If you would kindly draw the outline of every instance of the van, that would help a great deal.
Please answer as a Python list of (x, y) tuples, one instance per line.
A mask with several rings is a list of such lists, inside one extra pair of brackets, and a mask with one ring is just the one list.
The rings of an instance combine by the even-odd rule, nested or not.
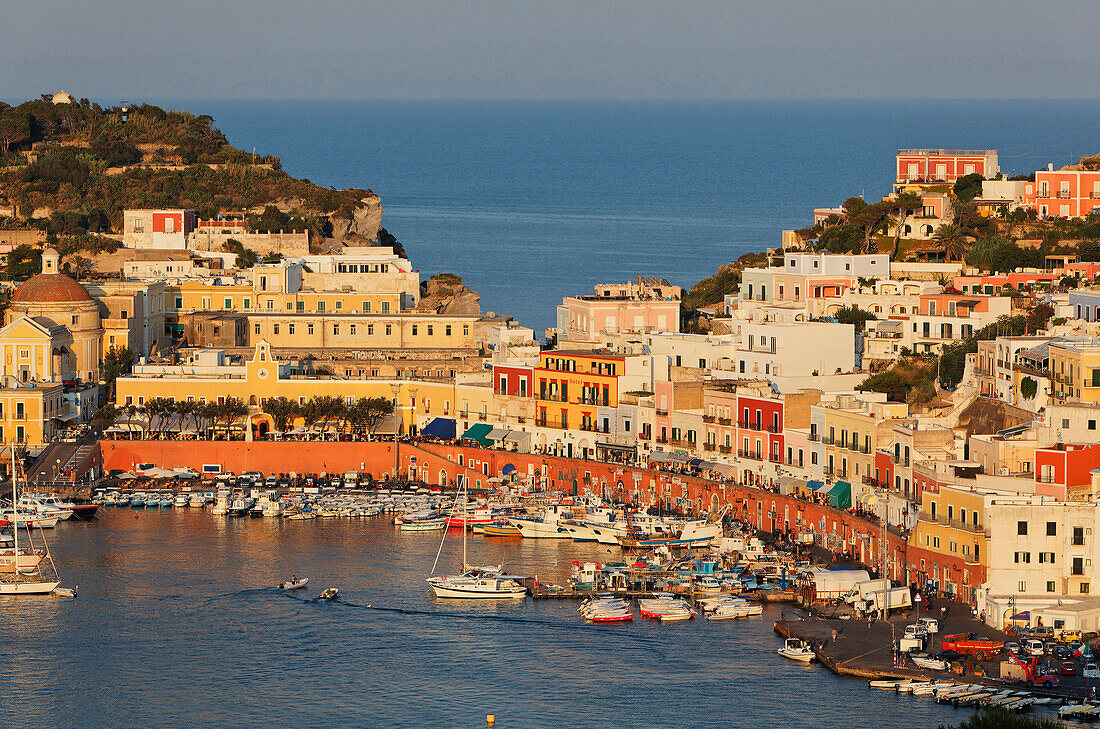
[(928, 634), (928, 630), (925, 625), (919, 623), (915, 624), (906, 625), (904, 632), (904, 636), (908, 638), (925, 638)]
[(1045, 652), (1045, 646), (1043, 642), (1039, 640), (1031, 639), (1022, 642), (1022, 648), (1027, 655), (1034, 656), (1042, 656)]
[(917, 620), (916, 625), (923, 625), (929, 634), (938, 634), (938, 619), (926, 617), (922, 617)]

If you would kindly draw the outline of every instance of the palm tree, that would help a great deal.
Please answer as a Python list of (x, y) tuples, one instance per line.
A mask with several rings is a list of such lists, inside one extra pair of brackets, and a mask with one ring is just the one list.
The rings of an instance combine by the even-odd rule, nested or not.
[(93, 261), (89, 258), (81, 256), (74, 256), (70, 262), (70, 273), (78, 282), (91, 274), (94, 268)]
[(962, 261), (968, 248), (968, 242), (967, 237), (959, 226), (954, 223), (948, 223), (939, 227), (933, 234), (933, 239), (937, 241), (944, 252), (946, 261)]

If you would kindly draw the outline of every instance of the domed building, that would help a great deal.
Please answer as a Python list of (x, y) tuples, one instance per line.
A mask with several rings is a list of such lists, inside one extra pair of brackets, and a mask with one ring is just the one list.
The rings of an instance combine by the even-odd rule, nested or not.
[(60, 255), (51, 247), (42, 253), (42, 271), (19, 286), (12, 296), (0, 335), (0, 349), (2, 353), (2, 372), (5, 378), (13, 377), (19, 382), (59, 382), (71, 380), (99, 381), (103, 331), (99, 306), (84, 287), (72, 278), (59, 272)]

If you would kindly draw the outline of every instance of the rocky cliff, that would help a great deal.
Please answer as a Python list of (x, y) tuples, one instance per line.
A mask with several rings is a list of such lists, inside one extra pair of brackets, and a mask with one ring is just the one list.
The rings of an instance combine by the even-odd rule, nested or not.
[(329, 219), (332, 227), (332, 237), (352, 247), (377, 245), (379, 241), (379, 232), (381, 228), (382, 208), (380, 197), (369, 191), (350, 212), (350, 217), (346, 211), (338, 211), (332, 214)]
[(417, 309), (421, 311), (455, 315), (480, 315), (481, 311), (479, 294), (465, 286), (461, 278), (453, 274), (442, 273), (431, 277), (428, 281), (421, 283), (421, 297)]

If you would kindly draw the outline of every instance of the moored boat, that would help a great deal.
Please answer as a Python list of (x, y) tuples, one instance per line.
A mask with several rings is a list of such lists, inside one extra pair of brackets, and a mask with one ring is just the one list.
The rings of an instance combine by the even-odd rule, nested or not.
[(805, 642), (800, 639), (794, 638), (787, 638), (783, 646), (776, 651), (779, 655), (791, 660), (808, 663), (814, 660), (816, 656), (814, 652)]

